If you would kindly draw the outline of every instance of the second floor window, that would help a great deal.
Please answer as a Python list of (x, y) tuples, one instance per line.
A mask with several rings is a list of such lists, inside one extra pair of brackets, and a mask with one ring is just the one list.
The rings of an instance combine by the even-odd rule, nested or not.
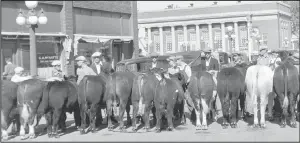
[(172, 38), (171, 33), (167, 33), (169, 34), (166, 34), (166, 50), (169, 52), (173, 50), (172, 47)]

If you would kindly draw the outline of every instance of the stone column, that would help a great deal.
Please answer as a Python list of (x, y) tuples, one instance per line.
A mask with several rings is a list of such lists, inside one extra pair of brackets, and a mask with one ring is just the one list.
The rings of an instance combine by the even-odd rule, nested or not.
[(251, 22), (248, 21), (247, 24), (248, 30), (247, 28), (248, 32), (248, 56), (250, 62), (251, 60), (252, 51), (253, 41), (251, 36), (251, 32), (252, 26)]
[(225, 30), (225, 24), (223, 21), (221, 24), (221, 28), (222, 42), (222, 48), (223, 52), (226, 52), (226, 45), (227, 47), (226, 43), (225, 32), (226, 28)]
[(213, 38), (212, 27), (212, 23), (209, 23), (208, 25), (209, 39), (209, 48), (212, 50), (214, 50), (213, 43), (214, 43)]
[[(186, 42), (188, 41), (187, 30), (187, 25), (183, 25), (184, 39), (184, 43), (187, 44)], [(187, 50), (187, 46), (186, 45), (185, 50)]]
[(239, 51), (239, 33), (238, 26), (238, 22), (234, 22), (234, 26), (235, 38), (235, 51)]
[(196, 50), (200, 50), (201, 49), (200, 38), (200, 29), (198, 24), (194, 25), (196, 26)]
[(175, 30), (175, 26), (171, 26), (171, 30), (172, 40), (172, 52), (175, 52), (176, 45), (176, 41)]
[(163, 41), (163, 27), (161, 27), (163, 26), (159, 27), (159, 31), (160, 41), (160, 55), (163, 55), (163, 50), (164, 52), (163, 48), (163, 44), (164, 46)]
[[(151, 27), (147, 27), (147, 31), (148, 39), (147, 44), (148, 42), (148, 52), (150, 53), (154, 51), (153, 47), (154, 49), (154, 46), (150, 47), (151, 41), (152, 41), (151, 38), (152, 40)], [(152, 45), (153, 45), (153, 44), (152, 43)], [(153, 49), (150, 49), (151, 48)]]

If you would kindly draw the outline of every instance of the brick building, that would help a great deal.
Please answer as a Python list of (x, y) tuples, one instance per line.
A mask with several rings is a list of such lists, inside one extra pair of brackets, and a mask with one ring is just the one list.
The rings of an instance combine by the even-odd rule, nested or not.
[[(270, 49), (287, 49), (292, 47), (289, 40), (291, 37), (291, 17), (290, 6), (284, 3), (276, 1), (263, 1), (265, 2), (247, 3), (243, 3), (243, 2), (232, 5), (214, 5), (202, 7), (193, 7), (161, 10), (157, 11), (139, 12), (138, 17), (139, 28), (141, 35), (138, 37), (145, 37), (145, 40), (148, 41), (148, 45), (153, 44), (150, 49), (144, 49), (150, 53), (155, 52), (162, 54), (190, 50), (204, 49), (209, 48), (215, 50), (228, 52), (230, 47), (233, 51), (247, 51), (250, 37), (247, 36), (251, 29), (247, 27), (251, 22), (247, 18), (250, 14), (252, 17), (252, 24), (253, 30), (258, 30), (260, 34), (260, 38), (257, 40), (253, 40), (253, 46), (252, 51), (257, 52), (260, 47), (267, 47)], [(226, 36), (229, 25), (233, 28), (232, 31), (235, 36), (230, 42)]]
[[(41, 25), (36, 29), (38, 74), (43, 77), (48, 77), (50, 71), (49, 64), (52, 59), (60, 59), (63, 64), (63, 70), (66, 70), (70, 74), (74, 74), (74, 56), (79, 55), (83, 55), (89, 57), (94, 51), (110, 52), (114, 59), (115, 63), (124, 58), (131, 58), (134, 50), (133, 46), (137, 48), (136, 44), (132, 44), (137, 42), (137, 15), (136, 2), (124, 1), (40, 1), (36, 9), (37, 10), (43, 9), (48, 19), (47, 24)], [(2, 1), (2, 26), (1, 30), (2, 38), (2, 60), (7, 57), (11, 57), (14, 63), (25, 68), (25, 70), (29, 70), (30, 66), (29, 47), (29, 39), (28, 28), (25, 26), (19, 26), (16, 22), (16, 18), (20, 9), (27, 11), (28, 9), (25, 5), (24, 1)], [(3, 69), (3, 61), (1, 64)]]

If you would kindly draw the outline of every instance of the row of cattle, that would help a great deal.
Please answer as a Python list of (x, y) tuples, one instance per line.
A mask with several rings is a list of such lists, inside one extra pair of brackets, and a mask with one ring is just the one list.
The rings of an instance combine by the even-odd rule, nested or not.
[[(37, 79), (30, 79), (17, 84), (9, 81), (2, 81), (2, 92), (1, 127), (3, 139), (8, 139), (7, 129), (11, 122), (18, 125), (22, 139), (31, 138), (35, 138), (35, 127), (43, 115), (47, 122), (47, 132), (49, 137), (59, 137), (58, 132), (58, 128), (65, 130), (66, 112), (73, 113), (76, 125), (82, 135), (89, 131), (94, 132), (96, 131), (97, 122), (102, 120), (100, 109), (107, 109), (108, 129), (113, 130), (112, 120), (114, 112), (118, 113), (120, 130), (124, 130), (124, 122), (123, 120), (125, 109), (127, 113), (127, 124), (132, 124), (133, 131), (137, 131), (137, 119), (141, 116), (147, 131), (150, 127), (149, 116), (152, 109), (156, 126), (155, 131), (161, 132), (161, 125), (167, 121), (169, 131), (174, 129), (173, 122), (174, 116), (178, 115), (182, 123), (186, 122), (186, 116), (184, 110), (187, 104), (196, 114), (196, 129), (207, 129), (207, 115), (212, 112), (212, 119), (214, 119), (215, 111), (214, 105), (216, 101), (216, 94), (213, 93), (216, 89), (222, 106), (223, 120), (222, 126), (225, 128), (230, 124), (232, 128), (236, 127), (237, 122), (238, 100), (240, 100), (240, 106), (245, 116), (247, 112), (254, 114), (254, 126), (258, 126), (265, 127), (265, 113), (267, 104), (269, 116), (272, 117), (273, 101), (279, 101), (281, 117), (281, 126), (285, 127), (289, 109), (291, 116), (291, 126), (296, 127), (296, 118), (295, 106), (298, 101), (297, 96), (299, 93), (299, 75), (295, 66), (287, 61), (279, 66), (273, 71), (268, 66), (253, 65), (249, 67), (228, 67), (221, 70), (217, 75), (217, 87), (215, 84), (212, 75), (205, 71), (200, 71), (194, 72), (188, 84), (184, 82), (180, 73), (176, 76), (168, 76), (165, 70), (159, 68), (155, 68), (145, 73), (123, 72), (116, 72), (106, 76), (102, 75), (98, 76), (85, 76), (78, 86), (74, 77), (65, 78), (65, 81), (60, 81), (48, 82)], [(132, 120), (130, 117), (130, 104), (133, 108)], [(25, 134), (25, 129), (28, 125), (29, 131), (28, 137)], [(260, 123), (258, 120), (258, 110), (261, 114)]]

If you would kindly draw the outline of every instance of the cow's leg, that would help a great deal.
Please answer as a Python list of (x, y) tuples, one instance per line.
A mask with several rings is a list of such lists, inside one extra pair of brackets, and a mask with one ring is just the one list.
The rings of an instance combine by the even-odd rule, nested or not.
[(66, 121), (67, 117), (66, 116), (66, 112), (62, 112), (62, 115), (60, 117), (59, 123), (59, 127), (63, 133), (64, 132), (66, 131)]
[(169, 131), (173, 131), (174, 127), (173, 123), (173, 119), (174, 113), (173, 114), (174, 109), (173, 111), (174, 108), (172, 107), (175, 107), (169, 104), (167, 107), (167, 114), (168, 128)]
[(188, 110), (189, 110), (187, 106), (188, 106), (185, 99), (183, 99), (179, 105), (179, 111), (181, 122), (181, 124), (185, 125), (186, 124), (186, 120), (185, 109)]
[[(153, 120), (152, 124), (155, 125), (156, 125), (156, 109), (153, 105), (151, 108), (151, 111), (153, 116)], [(150, 118), (149, 119), (150, 121)], [(143, 122), (142, 121), (142, 123), (143, 123)]]
[(21, 126), (20, 127), (20, 131), (19, 136), (21, 136), (21, 140), (27, 139), (27, 137), (25, 135), (25, 128), (27, 125), (28, 120), (29, 116), (29, 112), (27, 106), (28, 105), (23, 105), (23, 106), (19, 108), (20, 118), (20, 122)]
[(92, 132), (93, 133), (95, 133), (96, 129), (95, 130), (96, 115), (98, 111), (98, 105), (96, 104), (92, 104), (89, 111), (89, 116), (90, 124), (88, 130)]
[(87, 104), (88, 103), (81, 103), (80, 106), (80, 110), (81, 122), (81, 126), (79, 130), (80, 130), (80, 134), (85, 134), (86, 119)]
[[(223, 129), (226, 129), (228, 127), (229, 123), (228, 124), (229, 118), (229, 111), (230, 101), (224, 101), (220, 98), (222, 106), (223, 120), (222, 125)], [(224, 95), (223, 97), (225, 97)]]
[(202, 130), (207, 130), (208, 129), (207, 124), (207, 116), (206, 116), (209, 110), (209, 108), (207, 102), (203, 97), (201, 100), (202, 109), (202, 113), (201, 111), (202, 115)]
[(201, 114), (200, 101), (200, 99), (196, 99), (196, 105), (195, 106), (196, 110), (195, 108), (196, 118), (196, 130), (201, 130), (202, 125), (200, 120), (201, 116), (200, 118)]
[(81, 124), (81, 120), (80, 111), (79, 105), (76, 105), (74, 111), (73, 115), (75, 122), (75, 126), (78, 130)]
[(230, 104), (230, 122), (231, 128), (236, 128), (237, 126), (237, 118), (238, 102), (238, 98), (239, 94), (237, 93), (232, 93), (231, 97), (232, 95), (232, 98)]
[(281, 117), (282, 115), (281, 120), (281, 127), (284, 128), (285, 128), (286, 124), (286, 119), (288, 116), (288, 103), (289, 105), (288, 97), (287, 97), (283, 95), (282, 95), (280, 100), (281, 104), (280, 102), (282, 108)]
[(253, 106), (254, 119), (254, 123), (253, 127), (257, 128), (258, 126), (259, 128), (258, 115), (258, 106), (257, 97), (258, 99), (257, 95), (251, 95), (255, 97), (254, 98), (253, 102), (255, 102), (253, 104), (254, 108)]
[[(147, 130), (145, 131), (149, 131), (150, 127), (150, 118), (149, 120), (150, 111), (152, 107), (150, 101), (146, 101), (145, 106), (145, 111), (144, 114), (145, 112), (144, 116), (145, 126), (144, 128)], [(157, 116), (156, 118), (158, 118)]]
[(239, 101), (240, 105), (241, 111), (241, 118), (244, 120), (246, 120), (245, 103), (245, 95), (246, 97), (245, 93), (242, 92), (239, 99), (240, 103)]
[(132, 124), (132, 129), (135, 133), (137, 130), (137, 126), (136, 128), (137, 120), (137, 115), (139, 108), (139, 103), (137, 102), (132, 102), (133, 109)]
[(273, 121), (274, 119), (273, 114), (272, 110), (273, 112), (274, 101), (275, 97), (275, 93), (273, 92), (272, 91), (269, 95), (268, 100), (268, 117), (269, 121)]
[(63, 109), (59, 108), (60, 109), (54, 109), (52, 120), (53, 120), (52, 131), (53, 131), (52, 133), (53, 137), (58, 138), (60, 137), (58, 133), (59, 122), (63, 113)]
[(265, 116), (266, 107), (268, 102), (268, 96), (270, 95), (266, 94), (261, 94), (262, 96), (261, 95), (260, 106), (260, 117), (261, 115), (260, 122), (261, 128), (265, 128), (266, 127)]
[(124, 113), (126, 109), (127, 99), (123, 100), (120, 100), (119, 111), (120, 109), (119, 116), (119, 130), (124, 131), (125, 131), (124, 122), (123, 117), (124, 119)]
[(52, 136), (52, 124), (53, 126), (52, 119), (52, 115), (53, 117), (52, 113), (53, 115), (52, 111), (47, 111), (49, 112), (45, 114), (46, 124), (48, 137), (51, 138)]
[(111, 101), (110, 99), (106, 101), (107, 109), (107, 118), (108, 122), (107, 120), (108, 124), (108, 130), (111, 131), (113, 130), (112, 119), (111, 121), (112, 111), (112, 99)]
[(289, 99), (290, 109), (291, 117), (290, 121), (291, 127), (296, 128), (297, 127), (296, 120), (295, 108), (293, 107), (295, 107), (296, 99), (295, 94), (291, 93), (289, 95)]
[[(161, 124), (162, 120), (161, 122), (162, 118), (161, 112), (162, 114), (162, 112), (160, 108), (155, 108), (157, 109), (156, 112), (156, 118), (157, 122), (156, 120), (156, 125), (155, 129), (156, 133), (159, 133), (161, 130)], [(160, 106), (155, 106), (158, 107)]]
[(1, 126), (2, 138), (3, 140), (7, 140), (8, 139), (8, 135), (7, 128), (8, 130), (8, 125), (7, 120), (8, 122), (8, 116), (7, 112), (3, 111), (3, 108), (1, 111)]
[(126, 107), (127, 119), (127, 126), (128, 126), (132, 125), (132, 121), (130, 115), (130, 105), (128, 100)]

